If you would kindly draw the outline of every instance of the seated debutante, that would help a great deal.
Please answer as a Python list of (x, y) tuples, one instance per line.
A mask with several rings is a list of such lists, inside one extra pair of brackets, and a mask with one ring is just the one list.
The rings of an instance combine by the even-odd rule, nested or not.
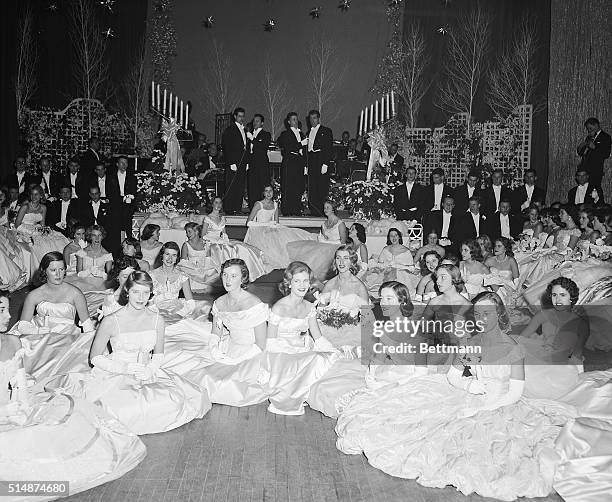
[(221, 270), (221, 265), (227, 260), (233, 258), (239, 258), (243, 260), (248, 267), (250, 280), (255, 280), (269, 271), (269, 267), (264, 266), (262, 250), (247, 243), (236, 240), (230, 240), (225, 230), (226, 224), (226, 219), (223, 213), (223, 202), (221, 197), (214, 197), (212, 204), (212, 208), (209, 214), (204, 217), (202, 228), (202, 237), (206, 242), (210, 243), (210, 255), (217, 270)]
[(264, 263), (274, 269), (287, 267), (290, 261), (286, 246), (290, 242), (314, 239), (315, 235), (301, 229), (279, 225), (279, 208), (277, 203), (274, 199), (274, 188), (270, 184), (264, 188), (263, 197), (261, 201), (256, 202), (247, 220), (247, 231), (244, 242), (264, 251)]
[(540, 218), (540, 211), (539, 207), (535, 204), (530, 204), (528, 211), (528, 219), (523, 223), (523, 227), (522, 229), (523, 233), (530, 232), (535, 239), (540, 238), (540, 234), (543, 232), (544, 226)]
[[(137, 434), (159, 433), (176, 428), (196, 418), (201, 418), (211, 407), (208, 397), (198, 386), (163, 368), (165, 323), (160, 315), (148, 309), (147, 305), (153, 294), (153, 281), (147, 272), (137, 271), (128, 276), (118, 303), (126, 306), (103, 319), (96, 333), (90, 352), (91, 372), (69, 374), (68, 379), (74, 389), (78, 389), (89, 402), (97, 402), (112, 415), (116, 417), (130, 430)], [(112, 349), (111, 354), (106, 353), (109, 343)]]
[(359, 269), (358, 276), (362, 276), (367, 271), (369, 254), (366, 244), (367, 237), (365, 229), (363, 225), (359, 223), (354, 223), (349, 229), (348, 235), (357, 254)]
[(88, 246), (76, 253), (77, 259), (77, 271), (80, 276), (84, 277), (91, 276), (106, 279), (106, 273), (112, 265), (113, 257), (102, 245), (102, 241), (106, 236), (106, 232), (104, 228), (98, 225), (93, 225), (87, 228), (85, 238)]
[(161, 226), (154, 224), (147, 224), (142, 230), (140, 240), (142, 255), (142, 259), (148, 262), (151, 268), (152, 268), (162, 246), (163, 245), (159, 241)]
[(309, 265), (317, 279), (322, 280), (326, 279), (330, 271), (334, 257), (335, 251), (337, 247), (346, 243), (347, 239), (347, 231), (345, 223), (336, 215), (334, 205), (329, 199), (324, 202), (323, 208), (326, 219), (321, 226), (320, 232), (316, 242), (308, 240), (287, 243), (287, 249), (289, 256), (292, 261), (301, 261)]
[(20, 288), (28, 282), (30, 278), (30, 272), (23, 251), (18, 242), (10, 237), (12, 233), (8, 228), (0, 226), (0, 290), (14, 291)]
[(511, 301), (517, 289), (516, 283), (519, 276), (519, 269), (512, 250), (512, 241), (504, 237), (498, 237), (494, 243), (494, 255), (488, 258), (484, 265), (489, 268), (490, 274), (484, 279), (484, 284), (494, 290), (506, 304)]
[(493, 244), (490, 237), (486, 234), (482, 234), (476, 239), (480, 247), (481, 251), (482, 259), (483, 263), (485, 263), (487, 259), (493, 255)]
[(602, 235), (596, 230), (595, 230), (593, 225), (594, 221), (594, 210), (590, 208), (584, 208), (579, 211), (579, 229), (581, 230), (581, 234), (579, 238), (579, 245), (582, 245), (590, 243), (595, 244), (597, 240)]
[(112, 267), (107, 276), (106, 285), (110, 290), (104, 300), (101, 310), (103, 316), (107, 316), (118, 310), (122, 307), (119, 302), (124, 284), (132, 273), (132, 272), (140, 270), (138, 261), (134, 258), (130, 256), (121, 256), (114, 261)]
[[(6, 334), (8, 320), (9, 300), (5, 293), (0, 292), (0, 436), (2, 444), (0, 451), (0, 478), (26, 482), (34, 476), (41, 481), (55, 481), (59, 479), (69, 481), (71, 495), (92, 487), (116, 479), (135, 467), (146, 455), (145, 445), (121, 424), (96, 405), (61, 394), (52, 395), (41, 392), (30, 396), (24, 366), (24, 350), (18, 337)], [(104, 433), (100, 434), (100, 423), (104, 423)]]
[(0, 226), (8, 226), (9, 222), (8, 218), (9, 208), (8, 210), (9, 202), (8, 192), (3, 186), (0, 190)]
[(612, 245), (612, 208), (608, 206), (608, 207), (597, 208), (594, 213), (593, 224), (594, 229), (600, 233), (601, 242), (605, 245)]
[(427, 244), (418, 249), (415, 254), (413, 259), (415, 263), (419, 263), (422, 257), (425, 253), (429, 251), (433, 251), (437, 252), (440, 257), (444, 257), (446, 249), (438, 244), (439, 239), (438, 235), (435, 230), (431, 230), (427, 236)]
[(466, 287), (467, 293), (471, 299), (481, 292), (485, 290), (483, 283), (484, 278), (489, 274), (489, 270), (482, 262), (482, 257), (480, 245), (475, 239), (471, 239), (464, 241), (461, 245), (461, 250), (462, 260), (460, 264), (460, 271)]
[(414, 291), (419, 280), (419, 278), (410, 272), (415, 269), (411, 250), (403, 244), (403, 237), (400, 231), (396, 228), (390, 228), (387, 235), (386, 245), (381, 252), (377, 260), (371, 260), (369, 264), (368, 271), (364, 278), (369, 287), (377, 292), (381, 283), (388, 281), (395, 280), (404, 284)]
[(550, 207), (541, 209), (540, 215), (543, 225), (543, 233), (547, 234), (547, 238), (545, 244), (547, 247), (551, 247), (555, 237), (560, 229), (562, 228), (561, 224), (560, 215), (560, 209), (557, 207)]
[(420, 260), (421, 278), (418, 284), (417, 284), (415, 300), (420, 302), (422, 301), (426, 302), (431, 298), (437, 296), (437, 292), (435, 288), (435, 282), (433, 276), (442, 259), (441, 255), (431, 249), (423, 254)]
[(67, 265), (66, 275), (75, 275), (77, 272), (77, 253), (88, 246), (85, 239), (86, 233), (86, 226), (75, 221), (71, 221), (68, 225), (66, 232), (72, 239), (65, 247), (63, 250), (63, 254), (64, 260)]
[(212, 260), (209, 256), (209, 247), (205, 241), (201, 238), (201, 233), (202, 227), (194, 222), (188, 222), (184, 227), (187, 239), (181, 248), (181, 260), (178, 267), (189, 277), (192, 291), (208, 291), (210, 288), (210, 284), (218, 279), (219, 275)]
[(285, 296), (275, 303), (270, 312), (268, 322), (266, 350), (270, 352), (285, 352), (290, 353), (305, 352), (319, 347), (333, 349), (330, 343), (322, 336), (316, 316), (316, 306), (305, 299), (305, 295), (310, 291), (313, 280), (312, 272), (308, 265), (301, 262), (292, 262), (284, 271), (283, 280), (279, 285), (279, 290)]
[[(153, 282), (153, 302), (164, 314), (169, 315), (173, 314), (182, 317), (208, 315), (209, 307), (208, 302), (196, 302), (193, 298), (189, 279), (177, 266), (180, 259), (180, 249), (175, 242), (170, 241), (163, 244), (155, 261), (153, 269), (150, 274)], [(182, 290), (184, 298), (179, 300), (179, 294)]]
[(145, 271), (150, 271), (150, 265), (148, 261), (143, 259), (140, 241), (132, 237), (126, 237), (121, 244), (121, 254), (124, 256), (131, 257), (135, 258), (138, 263), (140, 270)]

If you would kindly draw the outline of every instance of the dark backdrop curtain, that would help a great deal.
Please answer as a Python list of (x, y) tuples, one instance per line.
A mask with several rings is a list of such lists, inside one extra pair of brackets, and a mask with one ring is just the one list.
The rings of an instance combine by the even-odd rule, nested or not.
[[(441, 27), (451, 29), (460, 17), (478, 4), (478, 0), (450, 0), (447, 5), (444, 1), (428, 0), (406, 0), (404, 21), (405, 33), (412, 22), (418, 22), (423, 30), (428, 52), (431, 56), (427, 70), (427, 78), (431, 80), (431, 85), (422, 102), (418, 122), (419, 127), (433, 127), (443, 125), (448, 119), (448, 114), (435, 106), (435, 98), (438, 88), (437, 84), (441, 81), (446, 52), (448, 37), (438, 31)], [(540, 72), (537, 93), (542, 103), (546, 103), (547, 98), (549, 74), (550, 14), (550, 0), (497, 0), (493, 2), (480, 2), (481, 7), (491, 14), (491, 50), (486, 59), (488, 64), (494, 64), (498, 55), (505, 45), (511, 42), (516, 29), (526, 14), (536, 21), (539, 44), (535, 64)], [(531, 165), (538, 173), (539, 185), (546, 187), (548, 159), (548, 134), (547, 111), (543, 110), (534, 117), (532, 144)], [(476, 101), (473, 115), (476, 121), (484, 121), (492, 118), (493, 114), (485, 101), (486, 78), (482, 78)]]
[(0, 21), (0, 107), (0, 137), (2, 141), (0, 165), (0, 179), (4, 178), (12, 169), (13, 161), (17, 153), (18, 137), (18, 130), (16, 112), (16, 102), (13, 79), (15, 64), (15, 55), (16, 21), (19, 2), (12, 0), (2, 3), (3, 8), (2, 21)]

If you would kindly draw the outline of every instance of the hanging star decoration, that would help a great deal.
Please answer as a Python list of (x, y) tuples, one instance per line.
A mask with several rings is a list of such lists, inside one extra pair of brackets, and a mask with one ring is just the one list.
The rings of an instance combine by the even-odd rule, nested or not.
[(394, 7), (398, 6), (401, 2), (403, 0), (391, 0), (389, 4), (390, 7)]
[(212, 28), (215, 22), (215, 20), (214, 16), (208, 16), (202, 23), (202, 25), (206, 28)]
[(447, 25), (443, 26), (442, 26), (437, 29), (437, 32), (441, 34), (442, 35), (446, 35), (449, 31), (449, 26)]
[(48, 10), (52, 12), (58, 11), (57, 10), (58, 8), (56, 3), (50, 3), (48, 7)]
[(106, 7), (112, 14), (113, 10), (113, 6), (115, 2), (115, 0), (100, 0), (99, 3), (101, 6)]
[(338, 7), (342, 12), (346, 12), (349, 10), (350, 6), (350, 0), (341, 0), (338, 6)]
[(313, 18), (311, 19), (316, 19), (320, 18), (321, 7), (315, 7), (310, 10), (309, 15)]
[(275, 29), (276, 25), (276, 24), (275, 20), (270, 18), (264, 24), (264, 30), (267, 32), (271, 32)]
[(108, 28), (101, 33), (108, 39), (114, 37), (114, 31), (110, 27)]

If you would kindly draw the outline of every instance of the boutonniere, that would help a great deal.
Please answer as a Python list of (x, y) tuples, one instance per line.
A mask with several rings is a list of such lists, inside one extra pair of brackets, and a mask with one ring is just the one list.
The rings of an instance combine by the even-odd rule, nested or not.
[(134, 198), (134, 195), (130, 194), (128, 194), (123, 197), (123, 201), (128, 204), (131, 203)]
[(108, 203), (108, 200), (106, 199), (100, 199), (101, 204), (104, 205)]
[(483, 221), (487, 219), (485, 215), (480, 216), (482, 217)]

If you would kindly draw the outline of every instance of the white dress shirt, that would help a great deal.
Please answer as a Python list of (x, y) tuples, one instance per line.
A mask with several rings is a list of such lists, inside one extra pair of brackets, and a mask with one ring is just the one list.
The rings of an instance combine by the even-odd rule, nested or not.
[(62, 200), (61, 203), (61, 212), (60, 223), (64, 224), (65, 226), (66, 222), (67, 212), (69, 207), (70, 201), (71, 200), (67, 201)]
[(302, 140), (301, 138), (300, 129), (298, 128), (291, 127), (291, 130), (294, 134), (299, 144), (300, 142), (300, 145)]
[(214, 163), (213, 158), (211, 155), (208, 155), (209, 161), (209, 169), (214, 169), (216, 168), (216, 164)]
[(100, 207), (100, 201), (94, 202), (95, 201), (91, 201), (92, 208), (93, 210), (94, 218), (97, 225), (97, 220)]
[(584, 202), (585, 196), (586, 196), (588, 184), (583, 184), (585, 185), (579, 185), (577, 188), (575, 196), (575, 200), (574, 202), (576, 205), (585, 203)]
[(495, 210), (496, 212), (499, 208), (500, 201), (501, 195), (501, 185), (492, 185), (494, 193), (496, 205), (495, 203)]
[[(261, 127), (256, 129), (255, 129), (252, 134), (251, 141), (255, 140), (258, 134), (262, 129)], [(253, 153), (253, 143), (251, 143), (250, 148), (251, 153)]]
[(44, 189), (45, 193), (50, 194), (50, 171), (46, 173), (44, 171), (42, 174), (42, 180), (44, 187)]
[(22, 184), (25, 175), (25, 171), (17, 171), (16, 175), (20, 194), (25, 190), (25, 184)]
[(441, 182), (440, 184), (434, 184), (434, 205), (433, 210), (438, 210), (441, 208), (443, 191), (444, 186)]
[(450, 222), (452, 214), (453, 213), (447, 213), (447, 212), (443, 210), (442, 213), (442, 223), (441, 238), (448, 238), (448, 234)]
[(126, 171), (125, 173), (120, 170), (117, 171), (117, 175), (120, 191), (121, 198), (122, 197), (126, 194), (124, 192), (125, 190)]
[(405, 184), (408, 196), (409, 199), (411, 196), (411, 192), (413, 188), (414, 184), (414, 182), (406, 182)]
[(469, 198), (473, 197), (475, 189), (475, 187), (471, 187), (470, 185), (467, 185), (467, 190), (468, 198)]
[(314, 149), (314, 143), (316, 136), (320, 126), (320, 124), (318, 124), (318, 125), (312, 128), (311, 129), (309, 133), (308, 142), (308, 151), (313, 153)]
[(105, 185), (106, 176), (102, 177), (103, 178), (98, 177), (98, 186), (100, 191), (100, 195), (102, 198), (106, 198)]
[(77, 172), (76, 174), (70, 173), (70, 180), (72, 191), (72, 198), (76, 198), (78, 197), (76, 191), (76, 181), (78, 174)]
[(525, 185), (526, 192), (527, 196), (527, 201), (525, 201), (529, 204), (531, 204), (531, 202), (535, 186)]
[(499, 218), (500, 216), (501, 237), (511, 238), (510, 230), (509, 215), (504, 215), (500, 213)]
[(235, 123), (239, 130), (241, 134), (243, 142), (246, 146), (246, 138), (244, 129), (244, 125), (243, 125), (236, 122)]
[(473, 220), (476, 231), (476, 237), (479, 237), (480, 235), (480, 230), (479, 226), (480, 222), (480, 215), (479, 213), (475, 214), (471, 211), (469, 211), (471, 216)]

